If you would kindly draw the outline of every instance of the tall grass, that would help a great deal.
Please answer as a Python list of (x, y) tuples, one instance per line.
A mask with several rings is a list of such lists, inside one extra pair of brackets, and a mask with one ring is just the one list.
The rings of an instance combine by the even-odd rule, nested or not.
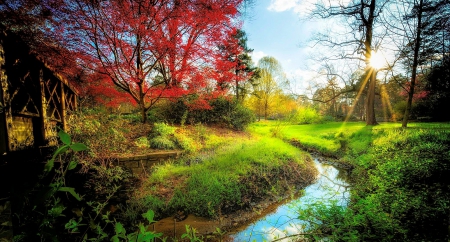
[[(247, 206), (251, 201), (268, 196), (282, 194), (288, 190), (292, 184), (280, 183), (279, 180), (292, 180), (297, 179), (298, 174), (303, 174), (310, 180), (314, 178), (314, 171), (308, 162), (310, 157), (298, 149), (278, 139), (269, 137), (254, 137), (250, 139), (236, 140), (232, 143), (209, 152), (204, 158), (199, 157), (170, 163), (156, 167), (146, 182), (147, 189), (144, 196), (152, 196), (164, 201), (165, 205), (162, 208), (160, 203), (154, 204), (160, 207), (149, 207), (164, 214), (170, 214), (180, 210), (202, 216), (215, 217), (221, 212), (226, 212)], [(161, 193), (161, 189), (165, 189), (175, 183), (170, 194)], [(152, 190), (151, 187), (159, 187), (160, 189)], [(274, 189), (278, 194), (274, 194)]]

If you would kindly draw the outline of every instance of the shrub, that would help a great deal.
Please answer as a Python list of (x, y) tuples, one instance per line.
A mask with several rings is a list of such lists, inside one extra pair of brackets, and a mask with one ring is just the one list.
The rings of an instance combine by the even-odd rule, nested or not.
[(174, 134), (175, 130), (175, 128), (166, 124), (167, 123), (155, 123), (150, 133), (150, 137), (153, 138), (158, 136), (167, 137)]
[(161, 136), (157, 136), (159, 137), (152, 138), (150, 142), (150, 146), (153, 148), (158, 149), (174, 149), (175, 147), (175, 145), (173, 141), (166, 137)]
[(238, 130), (244, 129), (249, 123), (254, 122), (256, 118), (250, 110), (240, 104), (235, 100), (222, 97), (208, 101), (210, 109), (190, 109), (187, 104), (192, 103), (195, 97), (191, 97), (188, 99), (183, 100), (181, 99), (175, 102), (169, 102), (164, 104), (161, 108), (161, 116), (170, 123), (175, 123), (183, 125), (187, 122), (191, 124), (199, 123), (208, 124), (219, 124), (228, 126)]
[(197, 150), (193, 139), (187, 136), (182, 133), (175, 133), (174, 136), (175, 140), (175, 144), (180, 148), (187, 152), (187, 153), (191, 153)]
[(256, 117), (254, 113), (249, 109), (245, 107), (240, 104), (237, 104), (234, 109), (230, 116), (230, 123), (233, 128), (237, 130), (243, 130), (249, 124), (256, 121)]
[(298, 109), (294, 119), (293, 120), (294, 123), (301, 124), (314, 124), (321, 123), (323, 119), (321, 115), (313, 108), (309, 107), (303, 107)]
[(150, 143), (148, 139), (146, 138), (148, 137), (140, 137), (135, 141), (135, 145), (140, 148), (148, 148), (150, 147)]

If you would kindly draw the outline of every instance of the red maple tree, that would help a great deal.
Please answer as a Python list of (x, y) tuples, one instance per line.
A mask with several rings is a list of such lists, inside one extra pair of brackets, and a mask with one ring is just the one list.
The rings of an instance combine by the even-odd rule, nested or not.
[(69, 48), (82, 66), (108, 76), (109, 80), (132, 97), (140, 108), (143, 122), (146, 122), (146, 112), (161, 98), (174, 98), (195, 93), (199, 95), (206, 92), (209, 97), (212, 92), (223, 91), (212, 88), (212, 83), (231, 81), (226, 76), (232, 66), (227, 64), (230, 60), (217, 61), (218, 54), (221, 50), (217, 47), (229, 39), (239, 26), (238, 18), (238, 8), (243, 0), (155, 0), (151, 1), (121, 0), (98, 1), (76, 0), (66, 0), (63, 11), (66, 15), (61, 15), (59, 26), (55, 27), (62, 43)]

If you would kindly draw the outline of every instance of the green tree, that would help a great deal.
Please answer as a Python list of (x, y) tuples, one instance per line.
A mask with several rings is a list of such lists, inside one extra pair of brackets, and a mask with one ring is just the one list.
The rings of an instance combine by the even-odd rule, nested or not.
[(250, 88), (256, 85), (256, 80), (259, 75), (259, 69), (254, 66), (252, 59), (250, 55), (253, 51), (253, 49), (250, 49), (247, 44), (248, 39), (246, 33), (242, 30), (238, 30), (234, 38), (238, 39), (238, 45), (242, 48), (242, 52), (236, 57), (237, 67), (235, 70), (236, 77), (235, 84), (235, 92), (236, 98), (239, 103), (242, 103), (247, 95), (249, 94)]
[(255, 110), (259, 117), (263, 115), (266, 121), (270, 113), (272, 106), (272, 102), (274, 98), (277, 94), (281, 92), (281, 85), (287, 82), (286, 78), (281, 65), (274, 57), (266, 56), (259, 60), (258, 64), (259, 72), (258, 82), (256, 86), (254, 86), (253, 93), (256, 99), (252, 101)]

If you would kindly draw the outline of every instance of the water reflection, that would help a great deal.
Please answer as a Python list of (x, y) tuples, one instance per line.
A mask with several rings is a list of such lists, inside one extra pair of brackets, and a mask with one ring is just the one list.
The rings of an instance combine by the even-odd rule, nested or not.
[[(305, 189), (304, 195), (299, 198), (292, 200), (277, 208), (274, 212), (251, 224), (248, 227), (232, 236), (235, 241), (272, 241), (279, 238), (283, 238), (292, 235), (301, 233), (305, 224), (300, 220), (296, 219), (297, 210), (299, 206), (305, 206), (318, 202), (325, 203), (328, 201), (337, 200), (339, 205), (346, 206), (350, 195), (348, 183), (345, 181), (346, 175), (346, 171), (340, 171), (333, 166), (320, 163), (315, 157), (314, 162), (319, 173), (317, 181)], [(287, 238), (281, 241), (289, 241), (289, 238)]]

